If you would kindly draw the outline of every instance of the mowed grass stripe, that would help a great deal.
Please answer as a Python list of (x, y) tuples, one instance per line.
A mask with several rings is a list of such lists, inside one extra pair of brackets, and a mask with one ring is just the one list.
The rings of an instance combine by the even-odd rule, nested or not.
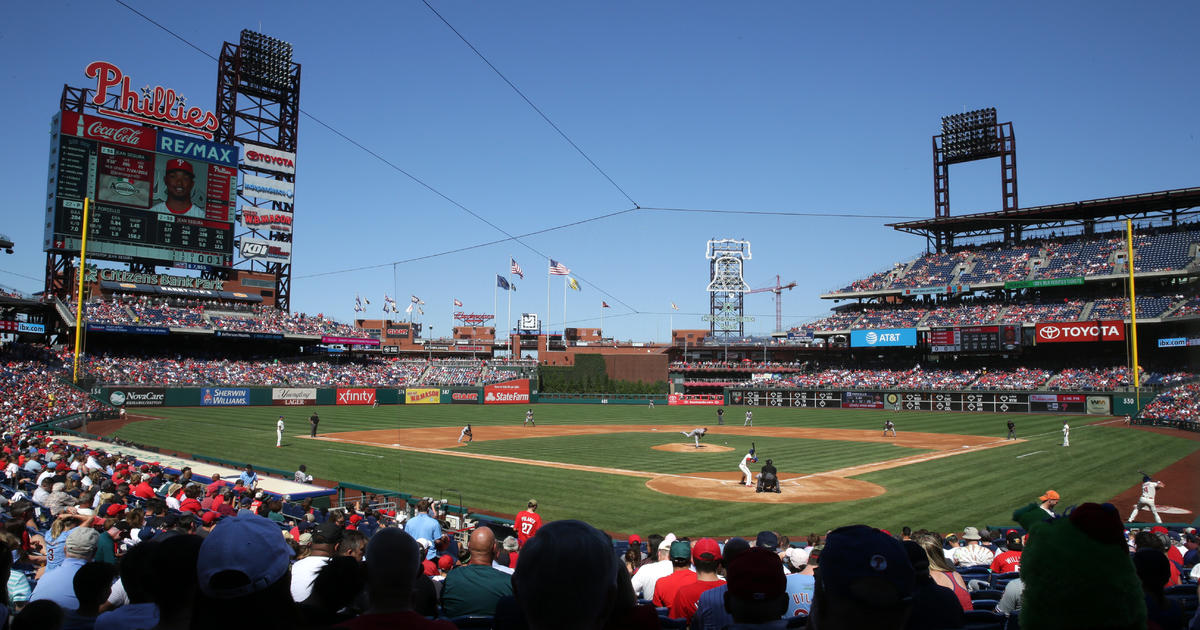
[(781, 472), (802, 473), (820, 472), (840, 467), (877, 462), (930, 452), (926, 449), (906, 448), (884, 443), (739, 436), (711, 435), (700, 441), (706, 448), (727, 446), (733, 451), (709, 452), (704, 448), (682, 453), (654, 450), (653, 446), (669, 443), (692, 443), (677, 432), (672, 436), (668, 433), (643, 433), (639, 432), (484, 441), (477, 441), (466, 447), (471, 453), (485, 454), (661, 473), (679, 473), (735, 470), (752, 443), (756, 443), (760, 466), (768, 457), (777, 462)]
[[(1130, 472), (1140, 467), (1152, 473), (1199, 448), (1200, 443), (1116, 426), (1083, 426), (1091, 418), (1070, 417), (1073, 447), (1060, 448), (1062, 417), (1016, 415), (1018, 434), (1030, 441), (858, 476), (886, 487), (889, 492), (873, 499), (812, 505), (747, 505), (674, 497), (649, 490), (639, 478), (451, 457), (358, 445), (349, 446), (285, 437), (286, 448), (274, 449), (274, 419), (283, 413), (289, 426), (286, 436), (308, 434), (307, 416), (318, 410), (323, 433), (393, 427), (488, 425), (520, 425), (526, 406), (428, 406), (362, 407), (156, 408), (146, 413), (170, 419), (129, 424), (116, 435), (136, 442), (290, 470), (304, 462), (316, 476), (435, 497), (461, 498), (470, 507), (513, 515), (530, 497), (539, 499), (545, 519), (580, 518), (612, 532), (674, 532), (680, 535), (749, 535), (766, 528), (797, 536), (859, 521), (894, 530), (904, 525), (950, 531), (968, 524), (1009, 524), (1011, 511), (1052, 487), (1064, 494), (1064, 504), (1106, 500), (1139, 481)], [(755, 409), (755, 425), (880, 430), (885, 418), (894, 417), (899, 430), (1004, 436), (1007, 416), (846, 410)], [(714, 409), (587, 405), (534, 405), (538, 424), (614, 424), (647, 425), (632, 436), (644, 436), (654, 424), (714, 426)], [(851, 465), (871, 447), (883, 448), (884, 460), (914, 452), (888, 444), (859, 443), (849, 452), (831, 441), (756, 437), (761, 458), (772, 457), (784, 471), (831, 470)], [(669, 454), (638, 443), (634, 447), (605, 450), (603, 466), (651, 470)], [(554, 459), (588, 451), (589, 440), (606, 436), (527, 440), (530, 459)], [(734, 470), (751, 439), (745, 436), (719, 436), (735, 451), (711, 454), (714, 470)], [(727, 425), (741, 426), (741, 408), (727, 408)], [(1167, 489), (1159, 497), (1162, 504), (1187, 504)], [(331, 448), (368, 452), (380, 458), (333, 452)], [(656, 436), (651, 441), (658, 444), (684, 437), (678, 434), (667, 439)], [(698, 472), (686, 457), (687, 469), (669, 472)], [(561, 446), (546, 441), (566, 439)], [(1021, 459), (1017, 455), (1045, 451)]]

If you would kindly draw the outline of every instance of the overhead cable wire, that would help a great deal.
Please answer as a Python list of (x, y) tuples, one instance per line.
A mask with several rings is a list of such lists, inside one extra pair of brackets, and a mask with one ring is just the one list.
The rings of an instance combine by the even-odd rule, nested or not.
[(423, 4), (440, 20), (498, 76), (552, 128), (602, 176), (635, 207), (640, 207), (634, 199), (620, 186), (581, 148), (502, 72), (476, 47), (438, 11), (426, 0), (422, 0)]
[[(402, 174), (420, 186), (440, 197), (454, 206), (460, 209), (504, 235), (506, 238), (495, 242), (514, 241), (532, 252), (548, 262), (550, 257), (531, 245), (522, 241), (520, 236), (515, 236), (511, 234), (506, 230), (455, 200), (428, 183), (392, 162), (378, 153), (368, 148), (331, 125), (304, 109), (300, 108), (300, 113), (328, 130), (349, 143), (372, 156), (394, 170)], [(217, 58), (169, 28), (130, 6), (122, 0), (113, 0), (117, 3), (133, 12), (150, 23), (213, 60), (217, 60)], [(559, 133), (570, 143), (599, 171), (615, 186), (616, 185), (598, 166), (559, 130)], [(594, 284), (590, 283), (589, 284), (606, 295), (628, 307), (625, 303), (611, 294)], [(618, 186), (617, 187), (636, 208), (637, 204)], [(559, 129), (547, 118), (543, 114), (543, 118), (557, 130)], [(526, 98), (526, 101), (536, 110), (541, 113), (532, 102)], [(520, 93), (512, 83), (505, 79), (513, 89)], [(479, 246), (470, 246), (461, 250), (472, 249)], [(380, 266), (389, 266), (398, 263), (388, 263)], [(596, 217), (582, 221), (596, 220)], [(499, 71), (492, 66), (495, 71), (500, 75)], [(374, 266), (366, 268), (376, 268)], [(440, 13), (437, 17), (441, 18)], [(443, 21), (449, 26), (448, 22)], [(431, 6), (429, 10), (433, 10)], [(486, 58), (483, 59), (487, 62)]]

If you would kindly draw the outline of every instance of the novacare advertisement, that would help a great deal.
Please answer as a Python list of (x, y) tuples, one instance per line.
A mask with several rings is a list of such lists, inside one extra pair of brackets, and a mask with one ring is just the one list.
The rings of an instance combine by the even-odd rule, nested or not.
[(436, 404), (440, 403), (441, 392), (440, 388), (406, 388), (404, 396), (404, 404)]
[(904, 328), (902, 329), (858, 330), (851, 330), (851, 347), (869, 347), (902, 346), (914, 347), (917, 343), (916, 328)]
[(484, 404), (524, 404), (529, 402), (530, 398), (529, 379), (519, 379), (488, 385), (484, 389)]
[(201, 403), (202, 406), (245, 406), (250, 404), (250, 390), (245, 388), (202, 388), (201, 392), (202, 396)]

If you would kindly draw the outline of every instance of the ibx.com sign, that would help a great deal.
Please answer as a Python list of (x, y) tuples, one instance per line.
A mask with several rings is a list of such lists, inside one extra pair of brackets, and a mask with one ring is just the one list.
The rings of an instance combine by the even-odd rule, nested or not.
[(917, 336), (915, 328), (904, 328), (902, 329), (858, 330), (851, 330), (850, 347), (911, 347), (917, 345)]

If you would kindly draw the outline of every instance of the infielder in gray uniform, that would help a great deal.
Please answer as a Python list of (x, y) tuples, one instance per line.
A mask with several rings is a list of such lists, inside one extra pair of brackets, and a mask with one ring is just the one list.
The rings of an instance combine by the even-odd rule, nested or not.
[(695, 442), (695, 447), (699, 449), (699, 439), (705, 436), (707, 432), (707, 428), (697, 428), (690, 432), (680, 432), (686, 437), (693, 437)]

